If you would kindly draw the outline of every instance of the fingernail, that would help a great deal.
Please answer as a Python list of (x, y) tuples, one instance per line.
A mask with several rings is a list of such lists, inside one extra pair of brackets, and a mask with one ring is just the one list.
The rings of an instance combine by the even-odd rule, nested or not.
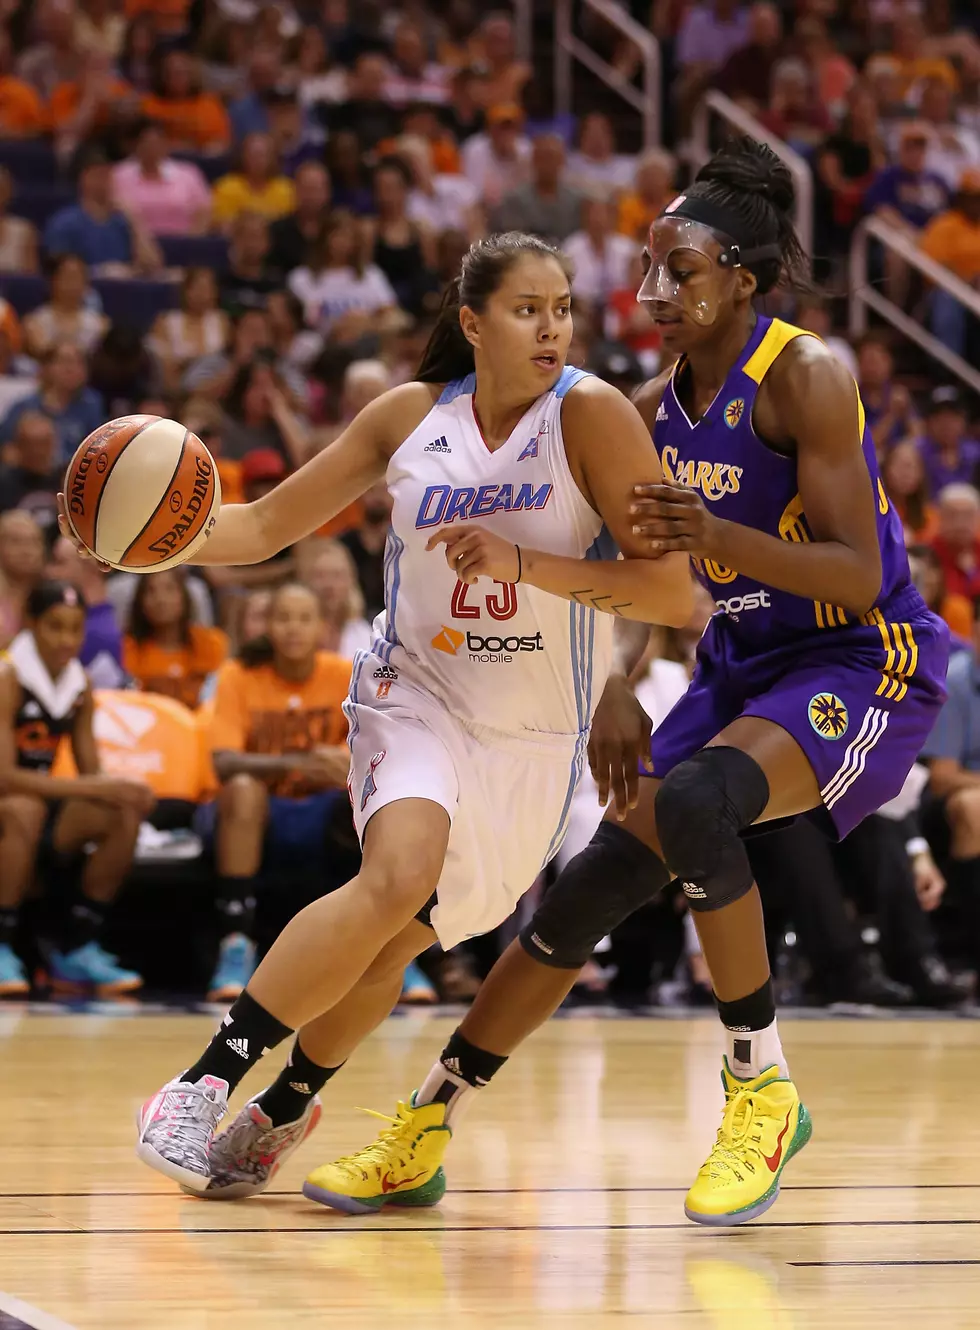
[(641, 526), (637, 525), (633, 525), (632, 529), (632, 533), (636, 535), (642, 534), (642, 530)]

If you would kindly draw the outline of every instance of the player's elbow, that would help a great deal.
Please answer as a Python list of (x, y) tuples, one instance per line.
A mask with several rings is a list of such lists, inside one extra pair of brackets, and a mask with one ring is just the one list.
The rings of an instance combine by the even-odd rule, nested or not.
[(847, 593), (839, 602), (846, 611), (857, 616), (861, 616), (867, 613), (874, 607), (881, 589), (882, 575), (880, 557), (863, 564), (848, 578)]
[(653, 621), (667, 627), (678, 628), (684, 627), (690, 619), (694, 609), (694, 585), (686, 566), (677, 576), (671, 578), (670, 583), (664, 587), (656, 603), (656, 615)]

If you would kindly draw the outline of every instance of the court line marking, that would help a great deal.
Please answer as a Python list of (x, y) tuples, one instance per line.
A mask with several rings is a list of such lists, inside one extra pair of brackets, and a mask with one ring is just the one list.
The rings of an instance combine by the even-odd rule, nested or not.
[(951, 1266), (980, 1266), (980, 1259), (894, 1259), (896, 1260), (814, 1261), (792, 1261), (786, 1263), (794, 1268), (875, 1267), (880, 1266), (884, 1267)]
[(76, 1330), (65, 1322), (7, 1293), (0, 1291), (0, 1312), (14, 1319), (9, 1323), (0, 1319), (0, 1330), (17, 1330), (22, 1327), (26, 1330)]
[[(502, 1195), (582, 1194), (587, 1195), (638, 1194), (685, 1194), (688, 1188), (683, 1186), (627, 1186), (621, 1187), (464, 1188), (451, 1188), (449, 1195)], [(980, 1190), (980, 1182), (971, 1184), (808, 1184), (783, 1186), (780, 1193), (903, 1190)], [(136, 1191), (97, 1191), (26, 1193), (0, 1193), (0, 1199), (59, 1199), (164, 1198), (175, 1199), (173, 1192), (160, 1190), (140, 1190)], [(300, 1188), (293, 1190), (267, 1190), (262, 1194), (266, 1197), (296, 1197), (302, 1195)]]

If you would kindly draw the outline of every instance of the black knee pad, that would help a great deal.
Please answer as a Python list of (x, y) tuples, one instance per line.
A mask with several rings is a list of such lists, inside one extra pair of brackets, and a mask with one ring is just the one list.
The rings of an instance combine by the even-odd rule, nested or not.
[(614, 823), (602, 822), (588, 846), (572, 859), (545, 895), (531, 919), (520, 933), (520, 943), (532, 958), (556, 968), (580, 969), (589, 959), (597, 943), (637, 909), (652, 900), (668, 882), (670, 876), (662, 860), (633, 835)]
[(668, 867), (681, 881), (692, 910), (711, 911), (730, 904), (749, 892), (754, 877), (739, 833), (754, 822), (765, 808), (769, 798), (769, 785), (765, 773), (754, 759), (736, 747), (718, 746), (704, 749), (671, 770), (657, 793), (655, 804), (658, 835)]

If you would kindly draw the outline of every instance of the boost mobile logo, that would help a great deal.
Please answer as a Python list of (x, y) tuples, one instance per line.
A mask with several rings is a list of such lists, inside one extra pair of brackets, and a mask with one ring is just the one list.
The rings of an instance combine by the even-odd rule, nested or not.
[(464, 645), (471, 660), (477, 660), (483, 663), (494, 663), (509, 662), (516, 653), (544, 651), (541, 633), (518, 637), (483, 636), (470, 632), (464, 634), (456, 629), (443, 625), (441, 630), (431, 641), (432, 647), (447, 655), (458, 656)]

